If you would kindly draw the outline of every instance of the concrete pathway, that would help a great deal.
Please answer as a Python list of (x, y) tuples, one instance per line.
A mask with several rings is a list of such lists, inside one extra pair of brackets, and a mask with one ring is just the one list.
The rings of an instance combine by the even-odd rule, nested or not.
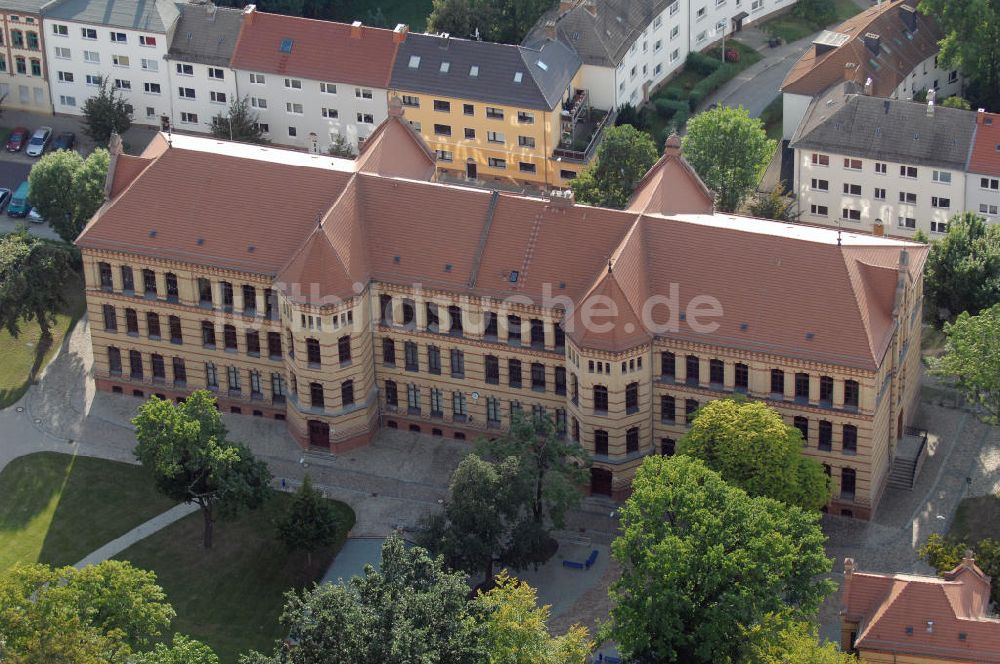
[(199, 509), (198, 505), (182, 503), (136, 527), (94, 551), (73, 566), (77, 568), (100, 563), (113, 557), (126, 549), (133, 544), (164, 528)]

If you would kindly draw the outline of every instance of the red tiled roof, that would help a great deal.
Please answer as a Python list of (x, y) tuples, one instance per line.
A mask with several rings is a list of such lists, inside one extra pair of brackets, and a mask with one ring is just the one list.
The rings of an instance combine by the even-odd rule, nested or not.
[[(230, 65), (236, 69), (300, 77), (314, 80), (384, 88), (388, 87), (397, 48), (392, 30), (363, 26), (357, 29), (348, 24), (265, 13), (248, 8), (245, 13)], [(282, 52), (281, 47), (286, 40), (290, 40), (290, 52)]]
[(114, 171), (109, 194), (109, 198), (117, 197), (153, 160), (150, 158), (121, 154), (117, 156), (117, 163)]
[(1000, 113), (977, 113), (977, 124), (974, 138), (974, 142), (967, 170), (972, 173), (995, 176), (1000, 174)]
[(366, 138), (358, 156), (357, 170), (361, 172), (386, 176), (425, 180), (430, 180), (436, 170), (436, 156), (408, 122), (403, 119), (403, 110), (401, 101), (396, 97), (389, 101), (389, 113), (387, 121), (382, 123)]
[[(659, 213), (665, 215), (689, 213), (711, 213), (714, 208), (714, 196), (687, 161), (680, 155), (681, 145), (680, 137), (673, 133), (666, 141), (664, 153), (654, 166), (641, 179), (630, 199), (627, 209), (636, 212)], [(678, 186), (678, 180), (686, 180), (685, 186)]]
[(932, 658), (938, 661), (979, 662), (986, 664), (1000, 664), (1000, 620), (987, 614), (991, 581), (968, 557), (954, 570), (945, 574), (944, 578), (901, 574), (896, 575), (857, 572), (847, 568), (842, 589), (842, 615), (846, 621), (859, 623), (855, 644), (860, 653), (887, 653)]
[[(914, 13), (917, 30), (912, 32), (908, 31), (901, 15), (903, 5), (915, 8), (919, 0), (891, 0), (863, 11), (834, 28), (832, 32), (848, 36), (847, 42), (837, 47), (819, 54), (815, 45), (811, 46), (789, 71), (780, 87), (782, 92), (814, 96), (845, 79), (845, 65), (856, 65), (849, 77), (861, 87), (871, 77), (873, 87), (867, 93), (877, 97), (889, 97), (916, 66), (939, 51), (938, 42), (943, 36), (933, 19), (918, 12)], [(868, 33), (878, 34), (883, 47), (877, 57), (866, 45), (862, 37)]]
[[(99, 211), (77, 241), (81, 247), (113, 250), (270, 275), (297, 298), (315, 303), (327, 296), (353, 296), (356, 285), (375, 280), (504, 299), (515, 295), (548, 308), (574, 308), (590, 293), (606, 295), (619, 306), (619, 326), (607, 334), (586, 330), (573, 337), (609, 351), (648, 340), (650, 327), (640, 324), (653, 297), (668, 300), (652, 309), (650, 325), (662, 324), (673, 309), (675, 325), (652, 331), (660, 335), (869, 369), (879, 367), (896, 323), (892, 315), (902, 249), (910, 256), (904, 272), (917, 279), (926, 257), (927, 246), (818, 228), (718, 214), (660, 214), (573, 205), (563, 199), (550, 200), (356, 171), (392, 159), (420, 163), (422, 149), (411, 141), (376, 141), (355, 161), (187, 136), (175, 136), (171, 147), (162, 150), (128, 187)], [(663, 201), (696, 200), (700, 195), (688, 177), (658, 180)], [(711, 329), (695, 330), (693, 305), (705, 309), (712, 297), (722, 309), (722, 316), (701, 318)], [(822, 284), (822, 296), (800, 294), (805, 284)]]

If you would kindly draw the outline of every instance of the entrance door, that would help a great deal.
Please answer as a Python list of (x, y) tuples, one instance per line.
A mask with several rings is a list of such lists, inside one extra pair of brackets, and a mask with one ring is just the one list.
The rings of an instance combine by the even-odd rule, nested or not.
[(901, 409), (898, 415), (897, 424), (897, 440), (902, 439), (904, 434), (904, 413), (902, 409)]
[(477, 179), (477, 164), (474, 162), (469, 162), (466, 164), (467, 178), (473, 180)]
[(612, 473), (608, 470), (600, 468), (591, 468), (591, 494), (612, 496)]
[(330, 429), (327, 423), (315, 420), (308, 420), (309, 445), (329, 449), (329, 443)]

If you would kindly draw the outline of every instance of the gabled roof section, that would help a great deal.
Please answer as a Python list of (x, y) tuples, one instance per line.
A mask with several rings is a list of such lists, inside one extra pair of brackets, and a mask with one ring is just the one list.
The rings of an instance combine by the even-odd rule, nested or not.
[(541, 18), (524, 43), (531, 43), (545, 37), (545, 22), (554, 21), (557, 38), (578, 54), (584, 64), (608, 67), (617, 67), (641, 32), (675, 0), (577, 0), (571, 3), (564, 1), (558, 7)]
[(836, 86), (812, 102), (789, 144), (796, 149), (813, 149), (851, 156), (910, 164), (964, 170), (971, 148), (976, 125), (975, 112), (898, 100), (884, 99), (863, 95), (844, 93), (842, 86)]
[(956, 569), (945, 574), (944, 578), (905, 574), (883, 574), (846, 571), (842, 594), (842, 614), (846, 620), (860, 623), (855, 647), (862, 653), (882, 652), (948, 661), (972, 661), (993, 664), (1000, 664), (1000, 620), (988, 614), (990, 582), (969, 556)]
[(636, 212), (657, 213), (667, 216), (675, 214), (698, 213), (711, 213), (714, 208), (714, 196), (687, 161), (681, 156), (681, 139), (673, 133), (666, 141), (663, 155), (645, 175), (639, 183), (629, 202), (627, 210)]
[(400, 47), (393, 69), (391, 86), (394, 90), (433, 94), (456, 98), (476, 100), (523, 108), (551, 110), (557, 107), (580, 66), (580, 60), (570, 49), (557, 41), (542, 40), (529, 47), (456, 38), (445, 35), (411, 34)]
[(299, 77), (312, 80), (387, 89), (399, 40), (406, 39), (405, 25), (396, 31), (360, 25), (353, 25), (260, 12), (252, 4), (244, 10), (241, 30), (232, 59), (232, 67), (241, 70)]
[(179, 4), (180, 17), (168, 50), (168, 59), (228, 67), (239, 35), (243, 10), (225, 7), (218, 7), (210, 2), (206, 4)]
[(397, 98), (392, 98), (389, 103), (388, 119), (379, 125), (365, 140), (357, 159), (357, 171), (385, 176), (424, 180), (431, 180), (436, 170), (436, 157), (422, 138), (404, 118), (401, 101)]
[(108, 197), (113, 198), (117, 196), (134, 181), (143, 170), (152, 163), (153, 159), (123, 154), (117, 155), (117, 157)]
[(581, 306), (577, 306), (564, 325), (567, 334), (578, 347), (613, 352), (625, 351), (648, 343), (652, 338), (617, 279), (612, 268), (609, 268), (584, 298)]
[(1000, 175), (1000, 114), (980, 112), (976, 116), (976, 128), (973, 146), (969, 161), (968, 171), (972, 173), (994, 176)]
[(57, 0), (57, 2), (45, 5), (43, 14), (46, 19), (55, 19), (72, 21), (87, 24), (147, 31), (156, 33), (165, 34), (179, 17), (179, 9), (173, 0)]
[[(915, 67), (939, 51), (938, 42), (944, 37), (934, 20), (915, 10), (919, 0), (893, 0), (870, 7), (829, 31), (824, 31), (823, 38), (809, 48), (787, 74), (780, 88), (782, 92), (814, 96), (840, 81), (851, 80), (863, 87), (870, 78), (871, 84), (866, 93), (879, 97), (889, 97)], [(876, 35), (879, 42), (877, 48), (867, 35)], [(850, 66), (846, 75), (844, 69)]]

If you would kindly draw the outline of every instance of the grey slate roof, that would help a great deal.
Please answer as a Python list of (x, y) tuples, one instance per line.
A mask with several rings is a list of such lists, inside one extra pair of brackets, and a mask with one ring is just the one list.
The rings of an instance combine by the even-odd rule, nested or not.
[(931, 115), (926, 104), (867, 96), (848, 91), (842, 83), (813, 100), (790, 143), (791, 148), (820, 150), (837, 154), (880, 160), (964, 170), (970, 154), (976, 125), (976, 112), (935, 106)]
[(238, 9), (205, 5), (186, 4), (178, 6), (180, 17), (168, 51), (168, 59), (228, 67), (231, 59), (240, 29), (243, 11)]
[(544, 23), (550, 19), (556, 22), (557, 38), (576, 52), (584, 64), (611, 67), (617, 67), (622, 61), (631, 46), (645, 28), (675, 0), (592, 0), (592, 6), (585, 0), (565, 12), (555, 9), (543, 16), (530, 33), (525, 43), (538, 39), (544, 32)]
[(59, 19), (84, 23), (139, 30), (165, 34), (178, 17), (179, 11), (173, 0), (55, 0), (44, 7), (43, 14), (48, 19)]
[(49, 0), (0, 0), (0, 9), (19, 12), (28, 13), (39, 14), (42, 8)]
[[(580, 65), (580, 60), (571, 50), (557, 41), (545, 40), (530, 47), (452, 38), (426, 34), (410, 34), (400, 46), (396, 56), (391, 79), (391, 88), (472, 99), (518, 107), (550, 110), (556, 107)], [(420, 58), (417, 67), (410, 66), (412, 58)], [(473, 67), (478, 67), (478, 76), (469, 75)], [(442, 63), (448, 63), (447, 72), (441, 72)], [(521, 75), (519, 82), (514, 79), (519, 71)]]

